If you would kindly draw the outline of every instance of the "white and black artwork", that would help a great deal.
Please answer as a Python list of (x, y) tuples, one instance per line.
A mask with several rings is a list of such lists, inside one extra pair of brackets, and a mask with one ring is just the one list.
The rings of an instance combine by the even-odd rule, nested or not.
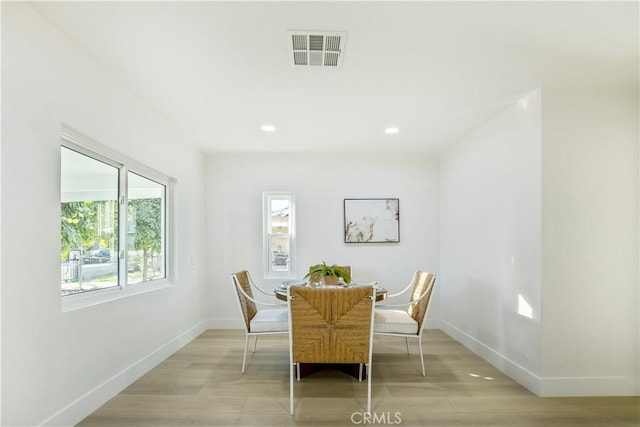
[(374, 199), (344, 199), (344, 241), (347, 243), (395, 243), (399, 242), (399, 199), (395, 198), (388, 199), (382, 198)]

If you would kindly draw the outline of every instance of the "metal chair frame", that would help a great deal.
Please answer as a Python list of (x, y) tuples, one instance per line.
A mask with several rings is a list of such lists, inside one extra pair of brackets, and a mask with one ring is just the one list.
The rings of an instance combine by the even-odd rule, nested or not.
[[(422, 343), (422, 335), (424, 323), (424, 319), (426, 315), (430, 298), (437, 279), (437, 275), (432, 275), (432, 278), (420, 296), (414, 300), (407, 303), (399, 304), (384, 304), (379, 311), (383, 311), (386, 308), (406, 308), (406, 312), (410, 312), (409, 308), (418, 306), (422, 301), (423, 299), (427, 298), (426, 307), (420, 319), (415, 319), (418, 323), (418, 328), (417, 335), (412, 334), (408, 334), (388, 332), (378, 332), (374, 330), (374, 335), (379, 335), (400, 337), (404, 337), (407, 351), (407, 354), (410, 354), (409, 346), (408, 342), (409, 338), (418, 340), (418, 346), (420, 355), (422, 375), (426, 376)], [(406, 288), (399, 292), (388, 296), (387, 298), (396, 297), (405, 293), (416, 285), (419, 274), (429, 274), (417, 270), (414, 274), (412, 279)]]
[[(268, 331), (254, 332), (250, 331), (250, 323), (251, 319), (242, 304), (238, 294), (237, 300), (239, 308), (244, 318), (245, 340), (242, 367), (241, 372), (244, 373), (246, 364), (246, 357), (249, 339), (250, 335), (254, 337), (254, 343), (252, 353), (255, 353), (257, 345), (258, 337), (261, 335), (266, 335), (287, 334), (289, 330), (279, 331)], [(233, 285), (237, 292), (241, 294), (245, 299), (258, 306), (278, 307), (279, 311), (283, 309), (282, 304), (272, 303), (267, 303), (256, 300), (252, 295), (247, 294), (240, 284), (240, 281), (237, 275), (241, 273), (246, 272), (250, 286), (254, 285), (248, 272), (246, 271), (231, 274)], [(270, 295), (262, 291), (260, 292)], [(260, 289), (256, 286), (258, 290)]]

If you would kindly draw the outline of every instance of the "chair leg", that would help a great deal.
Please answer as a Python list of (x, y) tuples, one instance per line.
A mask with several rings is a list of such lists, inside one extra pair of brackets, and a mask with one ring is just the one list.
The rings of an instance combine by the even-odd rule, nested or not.
[(407, 354), (410, 354), (409, 346), (408, 342), (408, 338), (406, 337), (405, 336), (405, 341), (407, 352)]
[(255, 353), (256, 348), (258, 339), (258, 335), (256, 335), (255, 338), (253, 348), (253, 353)]
[(363, 381), (362, 380), (363, 369), (363, 365), (361, 362), (359, 365), (359, 382)]
[(244, 352), (243, 357), (242, 368), (241, 372), (244, 373), (245, 371), (246, 356), (248, 344), (249, 336), (247, 333), (245, 340)]
[(300, 363), (296, 363), (296, 375), (297, 381), (300, 381)]
[(293, 415), (294, 411), (294, 384), (293, 380), (294, 372), (294, 365), (292, 362), (290, 365), (290, 415)]
[(367, 413), (371, 415), (371, 379), (372, 373), (370, 368), (370, 364), (367, 364), (367, 373), (368, 389), (367, 394), (368, 392), (367, 401)]
[(418, 336), (418, 345), (420, 352), (421, 363), (422, 369), (422, 375), (425, 376), (425, 370), (423, 352), (421, 338), (421, 336)]

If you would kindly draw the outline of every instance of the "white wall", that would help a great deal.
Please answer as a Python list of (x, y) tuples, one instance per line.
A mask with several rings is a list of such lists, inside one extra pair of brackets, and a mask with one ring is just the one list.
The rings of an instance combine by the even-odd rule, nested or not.
[[(514, 105), (442, 155), (440, 168), (442, 313), (443, 329), (540, 396), (613, 395), (639, 395), (639, 379), (638, 190), (638, 87), (565, 86), (544, 88), (540, 104), (538, 91), (529, 97), (527, 110), (522, 103)], [(532, 307), (532, 318), (519, 314), (519, 295)]]
[[(262, 192), (267, 191), (294, 191), (296, 195), (297, 243), (297, 278), (303, 278), (309, 265), (322, 262), (351, 265), (354, 281), (376, 280), (390, 290), (401, 290), (410, 280), (414, 270), (423, 269), (438, 273), (439, 260), (438, 245), (438, 167), (435, 158), (416, 155), (307, 153), (303, 154), (216, 154), (208, 157), (206, 170), (208, 242), (210, 290), (215, 296), (210, 327), (241, 327), (239, 314), (230, 283), (230, 273), (248, 268), (255, 280), (272, 289), (281, 281), (262, 279)], [(400, 198), (400, 244), (344, 244), (343, 239), (343, 198), (374, 198), (395, 197)], [(437, 318), (437, 303), (435, 301), (428, 318)]]
[(539, 372), (540, 358), (539, 350), (541, 301), (540, 290), (541, 209), (540, 158), (540, 91), (534, 91), (442, 154), (440, 158), (441, 286), (442, 321), (444, 330), (531, 389), (535, 389), (535, 375)]
[[(2, 425), (73, 424), (203, 329), (206, 306), (204, 280), (204, 159), (185, 136), (169, 125), (165, 119), (146, 106), (40, 17), (27, 3), (6, 3), (2, 5), (2, 257)], [(62, 122), (140, 162), (178, 179), (177, 240), (178, 280), (173, 287), (70, 312), (62, 313), (59, 286), (60, 133)], [(195, 254), (195, 267), (189, 264), (191, 254)]]
[(543, 265), (542, 393), (546, 395), (597, 394), (639, 395), (639, 366), (638, 267), (638, 87), (614, 88), (566, 87), (545, 89), (543, 107)]

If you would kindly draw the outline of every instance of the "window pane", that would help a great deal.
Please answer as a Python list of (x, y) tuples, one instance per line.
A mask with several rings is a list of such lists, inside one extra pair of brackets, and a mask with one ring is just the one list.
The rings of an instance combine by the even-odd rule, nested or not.
[(289, 222), (290, 214), (290, 200), (286, 199), (271, 199), (271, 233), (281, 233), (288, 234), (290, 229)]
[(61, 146), (61, 294), (65, 295), (117, 286), (118, 282), (118, 262), (117, 258), (118, 248), (118, 169), (102, 162)]
[(165, 186), (130, 172), (128, 176), (127, 242), (127, 283), (131, 284), (154, 280), (166, 277), (165, 268)]
[(290, 238), (288, 234), (272, 234), (269, 236), (270, 240), (269, 246), (271, 257), (271, 271), (289, 271), (290, 255)]

